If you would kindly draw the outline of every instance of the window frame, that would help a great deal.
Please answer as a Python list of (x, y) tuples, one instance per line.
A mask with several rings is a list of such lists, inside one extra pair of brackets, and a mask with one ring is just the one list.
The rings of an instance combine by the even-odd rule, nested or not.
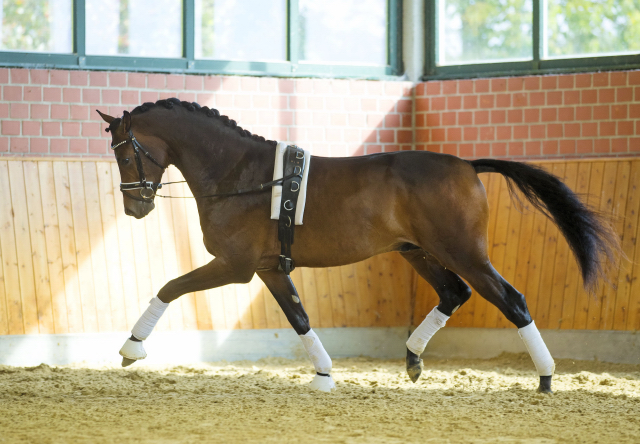
[(432, 80), (527, 75), (590, 72), (604, 70), (627, 70), (640, 68), (640, 54), (587, 57), (564, 58), (542, 59), (542, 35), (544, 35), (543, 9), (546, 5), (546, 0), (532, 0), (533, 4), (532, 49), (534, 59), (527, 61), (522, 61), (487, 63), (476, 63), (437, 66), (438, 46), (438, 8), (440, 0), (427, 0), (425, 7), (425, 47), (426, 51), (424, 73), (422, 80)]
[(296, 56), (299, 39), (297, 30), (298, 0), (287, 0), (287, 43), (287, 61), (277, 62), (215, 60), (195, 58), (195, 0), (183, 0), (183, 56), (179, 58), (163, 58), (87, 55), (85, 47), (86, 26), (85, 19), (85, 0), (72, 0), (73, 45), (71, 54), (43, 53), (11, 51), (0, 51), (0, 67), (12, 67), (50, 69), (108, 70), (113, 71), (148, 72), (210, 75), (242, 75), (288, 77), (315, 77), (383, 79), (403, 75), (402, 56), (402, 0), (387, 0), (388, 15), (387, 32), (387, 66), (375, 66), (356, 64), (323, 64), (299, 63)]

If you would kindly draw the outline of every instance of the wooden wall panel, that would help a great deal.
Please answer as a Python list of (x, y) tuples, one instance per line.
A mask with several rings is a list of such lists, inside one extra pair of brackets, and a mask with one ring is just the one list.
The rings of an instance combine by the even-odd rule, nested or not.
[[(0, 160), (0, 309), (0, 334), (101, 332), (129, 330), (164, 283), (212, 260), (203, 245), (196, 205), (193, 200), (157, 200), (157, 209), (141, 221), (124, 215), (117, 164), (106, 161)], [(554, 225), (525, 202), (522, 206), (510, 200), (504, 179), (497, 174), (480, 174), (489, 199), (489, 253), (495, 268), (526, 296), (532, 314), (540, 328), (637, 330), (640, 326), (640, 245), (636, 240), (640, 234), (640, 159), (595, 160), (539, 163), (563, 178), (569, 186), (586, 196), (591, 206), (614, 218), (627, 257), (614, 264), (613, 286), (600, 288), (594, 297), (583, 290), (579, 271), (568, 246)], [(344, 267), (295, 270), (292, 276), (314, 327), (401, 326), (420, 323), (438, 301), (437, 294), (396, 252)], [(157, 328), (163, 330), (288, 328), (288, 321), (267, 289), (256, 276), (251, 282), (182, 296), (171, 308)], [(470, 301), (454, 314), (448, 325), (466, 327), (511, 327), (501, 313), (474, 292)], [(176, 195), (189, 195), (186, 185), (175, 185), (170, 192)], [(166, 180), (181, 180), (180, 172), (172, 168), (167, 173)]]

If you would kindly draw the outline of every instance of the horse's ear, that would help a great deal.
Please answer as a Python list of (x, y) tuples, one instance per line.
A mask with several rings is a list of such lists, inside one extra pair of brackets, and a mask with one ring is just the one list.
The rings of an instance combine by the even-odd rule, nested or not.
[(96, 110), (98, 113), (106, 123), (111, 124), (111, 122), (115, 120), (115, 118), (106, 114), (103, 113), (98, 110)]
[(120, 126), (125, 134), (126, 134), (130, 131), (131, 127), (131, 114), (127, 111), (125, 110), (123, 114), (122, 121), (120, 125)]

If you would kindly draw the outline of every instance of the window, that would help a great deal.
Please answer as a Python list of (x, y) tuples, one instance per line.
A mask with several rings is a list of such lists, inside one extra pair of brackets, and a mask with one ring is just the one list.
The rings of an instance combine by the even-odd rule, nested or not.
[(48, 67), (196, 73), (211, 73), (359, 77), (379, 78), (401, 73), (401, 0), (321, 0), (118, 0), (110, 2), (102, 0), (0, 0), (1, 33), (0, 66)]
[(427, 78), (447, 78), (607, 69), (626, 69), (640, 67), (640, 10), (637, 6), (637, 0), (435, 0), (427, 3)]

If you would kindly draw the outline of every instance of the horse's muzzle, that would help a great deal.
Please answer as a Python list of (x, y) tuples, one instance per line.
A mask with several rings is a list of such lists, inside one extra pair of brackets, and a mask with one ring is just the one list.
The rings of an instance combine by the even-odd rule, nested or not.
[(155, 204), (153, 202), (145, 203), (136, 203), (130, 207), (125, 207), (125, 213), (126, 215), (135, 217), (137, 219), (143, 218), (151, 212), (155, 208)]

